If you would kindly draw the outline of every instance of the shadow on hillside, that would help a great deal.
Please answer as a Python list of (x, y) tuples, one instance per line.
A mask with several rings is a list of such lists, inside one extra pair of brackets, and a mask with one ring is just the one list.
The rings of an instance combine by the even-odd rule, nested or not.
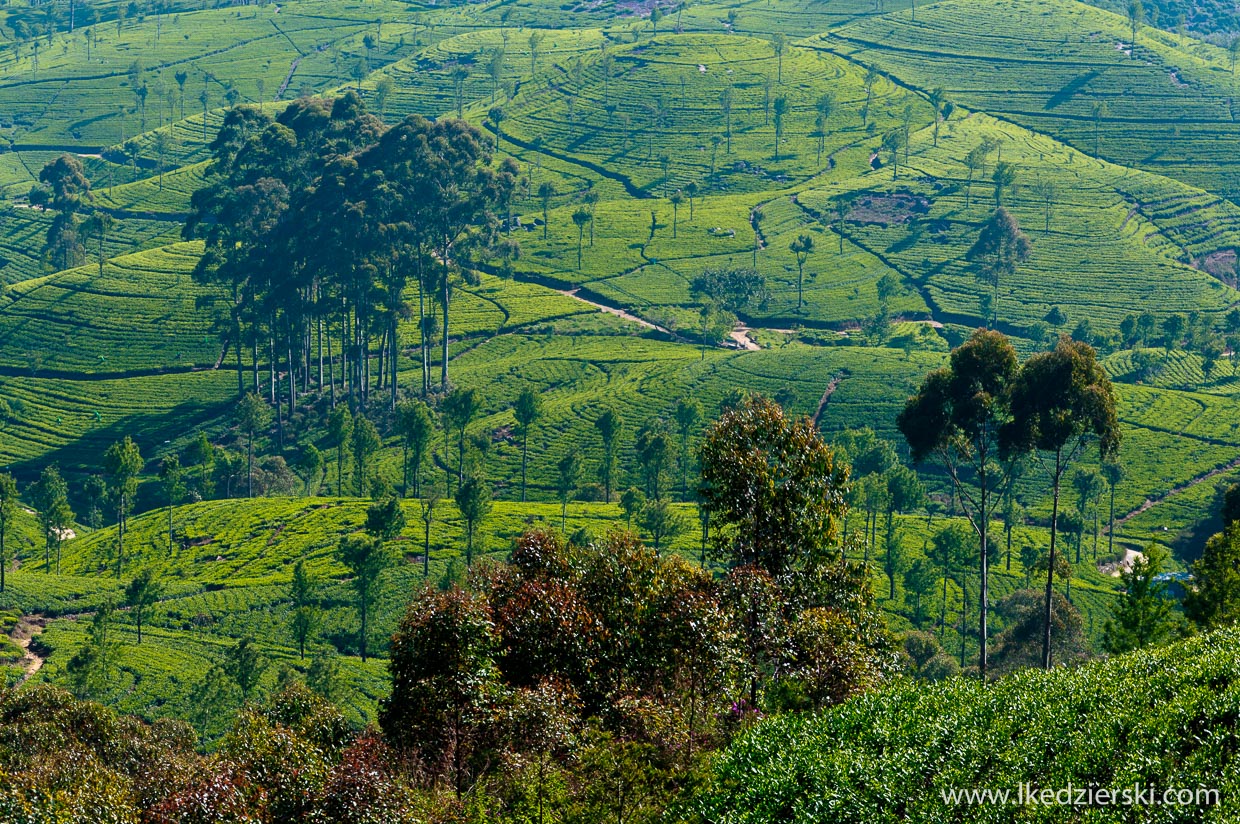
[(57, 465), (69, 481), (71, 498), (78, 514), (83, 515), (83, 502), (78, 499), (85, 476), (102, 472), (104, 454), (108, 448), (128, 435), (132, 437), (140, 450), (149, 470), (157, 456), (165, 454), (172, 442), (190, 435), (228, 412), (231, 404), (187, 401), (167, 411), (156, 413), (135, 413), (108, 425), (89, 430), (70, 443), (45, 453), (37, 459), (14, 464), (13, 472), (23, 486), (34, 481), (45, 466)]
[(1101, 75), (1103, 71), (1099, 69), (1094, 69), (1072, 79), (1046, 101), (1043, 110), (1050, 111), (1069, 101), (1085, 88), (1088, 84)]

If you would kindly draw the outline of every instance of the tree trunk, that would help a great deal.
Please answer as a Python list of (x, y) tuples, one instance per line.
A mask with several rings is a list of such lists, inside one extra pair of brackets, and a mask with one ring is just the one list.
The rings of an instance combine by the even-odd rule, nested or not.
[(528, 427), (526, 427), (522, 439), (522, 461), (521, 466), (522, 480), (521, 499), (522, 503), (526, 503), (527, 487), (527, 465), (528, 443)]
[(979, 474), (980, 486), (980, 509), (979, 530), (981, 558), (980, 562), (981, 576), (979, 592), (979, 630), (980, 634), (979, 657), (979, 668), (981, 679), (985, 681), (988, 670), (988, 597), (989, 593), (988, 582), (989, 571), (988, 550), (989, 524), (988, 497), (989, 499), (988, 476), (986, 469), (986, 450), (980, 455), (982, 470)]
[(1053, 483), (1053, 498), (1048, 570), (1045, 594), (1043, 638), (1043, 668), (1049, 670), (1052, 665), (1051, 636), (1052, 632), (1052, 605), (1056, 552), (1057, 521), (1062, 467), (1062, 448), (1056, 450)]
[(441, 389), (446, 394), (449, 387), (449, 309), (451, 288), (448, 278), (448, 272), (445, 270), (445, 280), (442, 298), (442, 353), (441, 376)]
[(332, 352), (332, 340), (331, 331), (328, 325), (325, 336), (326, 340), (328, 379), (330, 399), (330, 405), (333, 410), (336, 405), (336, 390), (334, 360)]
[[(1115, 512), (1115, 486), (1112, 484), (1110, 492), (1110, 505), (1108, 535), (1108, 555), (1111, 556), (1114, 552), (1114, 540)], [(3, 588), (2, 582), (0, 582), (0, 592)]]
[(429, 555), (430, 547), (431, 521), (428, 519), (424, 519), (425, 528), (424, 535), (424, 557), (423, 564), (424, 578), (429, 577)]

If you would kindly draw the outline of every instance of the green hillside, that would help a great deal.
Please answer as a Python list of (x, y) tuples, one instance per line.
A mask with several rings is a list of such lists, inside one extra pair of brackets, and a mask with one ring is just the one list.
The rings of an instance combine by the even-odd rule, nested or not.
[[(18, 485), (0, 608), (0, 665), (8, 682), (59, 684), (141, 718), (192, 720), (202, 749), (225, 747), (229, 712), (206, 718), (202, 686), (221, 679), (260, 703), (295, 679), (316, 682), (357, 730), (375, 722), (390, 689), (391, 644), (412, 597), (492, 587), (527, 529), (559, 528), (587, 551), (620, 526), (655, 544), (671, 584), (719, 588), (733, 566), (697, 500), (706, 430), (745, 394), (763, 394), (830, 443), (887, 442), (859, 456), (832, 539), (857, 573), (845, 583), (893, 638), (920, 632), (969, 675), (979, 661), (978, 562), (942, 561), (934, 540), (966, 529), (966, 504), (939, 460), (914, 462), (896, 419), (911, 394), (981, 325), (1006, 334), (1023, 363), (1068, 336), (1093, 347), (1115, 391), (1122, 471), (1101, 466), (1097, 440), (1087, 437), (1062, 478), (1057, 541), (1068, 562), (1056, 586), (1079, 615), (1083, 658), (1105, 657), (1104, 627), (1125, 592), (1118, 568), (1155, 543), (1171, 550), (1166, 571), (1188, 572), (1220, 525), (1223, 490), (1240, 480), (1240, 193), (1233, 8), (1202, 0), (1149, 1), (1133, 42), (1127, 2), (1058, 0), (746, 0), (684, 4), (596, 0), (423, 3), (304, 0), (248, 5), (11, 2), (0, 12), (0, 466)], [(480, 778), (409, 804), (409, 821), (544, 821), (543, 807), (516, 813), (533, 771), (562, 789), (559, 819), (649, 821), (715, 773), (690, 814), (707, 821), (1068, 820), (938, 804), (939, 788), (1077, 783), (1218, 784), (1226, 802), (1196, 820), (1231, 820), (1232, 633), (1047, 674), (1019, 673), (989, 686), (969, 677), (931, 686), (903, 681), (892, 646), (864, 695), (816, 714), (787, 684), (732, 689), (697, 740), (698, 696), (725, 690), (678, 669), (658, 696), (638, 695), (547, 761), (486, 752)], [(1045, 581), (1053, 495), (1044, 460), (1028, 456), (991, 522), (990, 641), (1012, 625), (998, 603)], [(378, 136), (412, 115), (474, 127), (482, 159), (448, 187), (404, 192), (406, 167), (375, 158)], [(395, 495), (406, 522), (378, 544), (391, 552), (369, 613), (363, 661), (357, 571), (341, 559), (341, 541), (365, 535), (368, 509)], [(477, 219), (449, 241), (386, 207), (419, 208), (487, 179)], [(1028, 244), (1001, 274), (974, 248), (1001, 206)], [(417, 400), (431, 413), (417, 493), (406, 487), (401, 416)], [(575, 713), (590, 689), (487, 710), (518, 725), (522, 712)], [(50, 468), (63, 474), (71, 516), (49, 533), (38, 521)], [(374, 425), (378, 444), (358, 462), (336, 436), (343, 410)], [(633, 810), (581, 799), (632, 767)], [(92, 648), (116, 655), (107, 684), (84, 684), (75, 656)], [(127, 587), (148, 572), (162, 589), (143, 615), (142, 644)], [(889, 511), (891, 474), (906, 466), (925, 489)], [(234, 674), (242, 640), (267, 664), (247, 691)], [(130, 437), (140, 452), (129, 489), (110, 449)], [(469, 478), (489, 505), (474, 523), (454, 496)], [(65, 153), (86, 182), (40, 179)], [(794, 638), (790, 627), (763, 666), (782, 675)], [(112, 603), (116, 647), (99, 643), (96, 620)], [(726, 277), (749, 278), (750, 294), (706, 294)], [(292, 628), (311, 613), (314, 627), (303, 659)], [(438, 493), (426, 554), (423, 498)], [(313, 578), (310, 596), (293, 592), (297, 564)], [(119, 574), (121, 487), (129, 515)], [(529, 595), (528, 615), (557, 597)], [(60, 535), (60, 570), (44, 562)], [(496, 764), (526, 777), (503, 785)], [(515, 682), (493, 693), (527, 698)], [(472, 392), (465, 422), (451, 413)], [(209, 188), (227, 208), (204, 207)]]
[[(1072, 670), (1021, 674), (989, 686), (961, 679), (933, 687), (906, 685), (853, 701), (820, 715), (794, 716), (762, 724), (735, 743), (719, 764), (716, 782), (697, 803), (701, 820), (739, 822), (812, 821), (1025, 821), (1033, 810), (1043, 820), (1065, 821), (1082, 814), (1095, 821), (1229, 821), (1235, 818), (1233, 713), (1237, 667), (1234, 631), (1228, 630), (1155, 651), (1136, 653)], [(1021, 783), (1038, 790), (1073, 788), (1132, 790), (1137, 784), (1158, 794), (1154, 801), (1028, 806), (1015, 801)], [(977, 787), (1011, 794), (1009, 803), (945, 803), (942, 793)], [(1188, 789), (1187, 804), (1163, 803), (1163, 791)], [(1218, 790), (1213, 802), (1196, 800), (1195, 789)]]

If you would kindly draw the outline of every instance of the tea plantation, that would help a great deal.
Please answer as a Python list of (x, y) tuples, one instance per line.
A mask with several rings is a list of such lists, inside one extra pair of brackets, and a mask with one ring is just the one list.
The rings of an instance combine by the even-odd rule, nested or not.
[[(190, 720), (213, 748), (228, 724), (203, 710), (203, 688), (244, 638), (264, 659), (255, 695), (331, 670), (332, 696), (355, 727), (372, 723), (389, 688), (388, 645), (414, 593), (480, 576), (530, 527), (555, 527), (585, 543), (621, 526), (722, 576), (694, 501), (704, 429), (743, 393), (763, 393), (840, 445), (868, 429), (918, 474), (926, 495), (891, 511), (857, 471), (839, 530), (894, 634), (924, 631), (967, 670), (977, 663), (977, 573), (941, 566), (935, 538), (967, 522), (949, 476), (936, 461), (914, 463), (896, 421), (908, 398), (978, 326), (1001, 330), (1025, 360), (1067, 336), (1094, 346), (1116, 393), (1122, 472), (1110, 486), (1092, 439), (1063, 479), (1059, 540), (1074, 548), (1056, 588), (1072, 602), (1087, 655), (1103, 658), (1105, 626), (1124, 590), (1118, 569), (1155, 543), (1170, 550), (1167, 572), (1187, 572), (1220, 524), (1220, 491), (1240, 479), (1240, 221), (1236, 54), (1202, 13), (1176, 26), (1069, 0), (744, 0), (740, 2), (348, 2), (92, 4), (88, 12), (14, 0), (0, 11), (0, 462), (22, 489), (6, 538), (0, 653), (8, 680), (78, 686), (70, 660), (93, 640), (93, 620), (144, 570), (160, 582), (159, 598), (139, 612), (117, 611), (116, 676), (94, 697), (127, 714)], [(1010, 820), (1006, 813), (943, 808), (937, 791), (955, 786), (1206, 781), (1228, 765), (1235, 660), (1230, 631), (1059, 672), (893, 686), (822, 712), (763, 721), (727, 751), (693, 814), (708, 822)], [(471, 123), (507, 198), (467, 242), (424, 256), (438, 266), (449, 249), (467, 264), (420, 284), (411, 258), (394, 255), (377, 265), (333, 258), (308, 287), (290, 286), (315, 257), (233, 272), (221, 260), (288, 210), (307, 209), (358, 168), (358, 157), (303, 156), (288, 178), (331, 170), (320, 189), (290, 187), (231, 164), (256, 125), (272, 154), (337, 128), (339, 113), (315, 98), (347, 100), (368, 139), (412, 116)], [(1044, 463), (1028, 459), (993, 522), (992, 604), (1044, 582), (1053, 495)], [(355, 579), (338, 548), (366, 528), (368, 508), (396, 494), (401, 513), (362, 640)], [(228, 172), (271, 209), (224, 242), (210, 236), (242, 199), (184, 230)], [(406, 478), (406, 444), (392, 399), (423, 397), (435, 413), (413, 486), (440, 496), (431, 513)], [(122, 547), (118, 500), (98, 491), (116, 473), (107, 450), (130, 436), (140, 451)], [(990, 268), (978, 239), (1001, 213), (1024, 235), (1020, 259)], [(39, 522), (38, 480), (50, 466), (64, 478), (73, 515), (60, 527)], [(315, 620), (303, 656), (295, 637), (294, 569), (310, 575)], [(376, 445), (356, 460), (338, 436), (343, 408), (375, 425)], [(484, 482), (489, 506), (468, 520), (453, 495), (469, 476)], [(710, 295), (710, 280), (739, 273), (762, 285), (741, 297)], [(447, 389), (474, 393), (464, 424), (453, 423)], [(60, 162), (82, 171), (67, 195), (45, 170)], [(348, 230), (317, 224), (325, 259)], [(652, 433), (665, 438), (653, 481), (647, 451)], [(519, 419), (522, 394), (538, 403), (531, 423)], [(247, 419), (238, 387), (263, 410)], [(642, 506), (637, 490), (670, 506)]]

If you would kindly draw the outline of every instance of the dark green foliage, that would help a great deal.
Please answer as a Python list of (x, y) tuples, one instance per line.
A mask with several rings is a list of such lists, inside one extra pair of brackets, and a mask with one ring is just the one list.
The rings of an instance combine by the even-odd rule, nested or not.
[(234, 681), (244, 701), (250, 699), (261, 677), (270, 663), (256, 647), (252, 639), (242, 638), (229, 648), (225, 655), (222, 667), (224, 672)]
[(147, 568), (137, 575), (126, 588), (124, 594), (124, 605), (128, 608), (137, 630), (137, 643), (142, 644), (142, 626), (144, 614), (155, 604), (159, 601), (163, 593), (163, 588), (151, 568)]
[[(803, 811), (810, 821), (841, 823), (884, 820), (899, 803), (902, 820), (912, 822), (972, 821), (983, 807), (944, 802), (940, 792), (972, 787), (1014, 792), (1019, 782), (1038, 787), (1205, 787), (1220, 790), (1213, 803), (1198, 796), (1169, 820), (1190, 821), (1232, 816), (1235, 779), (1227, 778), (1235, 753), (1229, 706), (1217, 698), (1235, 686), (1237, 631), (1227, 630), (1188, 642), (1049, 673), (1029, 673), (988, 684), (972, 679), (951, 679), (934, 686), (906, 684), (858, 698), (819, 715), (787, 715), (754, 729), (736, 742), (721, 760), (695, 806), (703, 821), (727, 820), (745, 824), (775, 824)], [(1155, 808), (1114, 805), (1093, 808), (1091, 818), (1101, 822), (1129, 822), (1133, 813)], [(992, 821), (1023, 821), (1030, 807), (991, 805)], [(1185, 717), (1216, 733), (1185, 739)], [(1054, 806), (1040, 807), (1050, 820), (1070, 820), (1080, 809), (1057, 814)]]
[[(995, 637), (994, 668), (996, 673), (1003, 674), (1038, 666), (1042, 663), (1044, 626), (1044, 600), (1036, 590), (1027, 589), (1014, 592), (999, 601), (995, 606), (996, 613), (1004, 622), (1006, 628)], [(1088, 657), (1088, 645), (1080, 612), (1057, 590), (1052, 597), (1052, 660), (1067, 664), (1079, 663)]]
[(366, 535), (353, 534), (341, 538), (337, 550), (338, 558), (350, 571), (353, 577), (352, 585), (357, 597), (359, 651), (363, 661), (367, 659), (371, 607), (379, 593), (382, 573), (391, 563), (391, 558), (382, 539)]
[(1194, 586), (1185, 596), (1184, 606), (1186, 615), (1198, 625), (1207, 628), (1230, 625), (1240, 618), (1240, 525), (1233, 523), (1208, 540), (1201, 558), (1193, 565)]
[(391, 540), (399, 536), (406, 524), (406, 519), (398, 498), (394, 496), (374, 504), (368, 508), (366, 515), (366, 532), (374, 538), (382, 540)]
[(1114, 614), (1105, 624), (1104, 645), (1109, 652), (1117, 654), (1164, 643), (1172, 638), (1182, 620), (1177, 614), (1166, 583), (1156, 579), (1164, 570), (1169, 557), (1167, 550), (1152, 542), (1142, 555), (1134, 560), (1130, 569), (1124, 571), (1121, 576), (1126, 591), (1114, 608)]
[(475, 476), (469, 476), (458, 489), (455, 500), (462, 517), (466, 523), (466, 555), (467, 565), (472, 565), (475, 533), (479, 524), (489, 514), (491, 503), (491, 492), (483, 480)]
[[(932, 372), (906, 404), (897, 421), (915, 461), (934, 458), (945, 466), (970, 522), (980, 538), (979, 576), (981, 585), (980, 602), (989, 605), (989, 530), (1009, 466), (998, 464), (1001, 428), (1009, 424), (1013, 406), (1011, 391), (1017, 377), (1017, 354), (1008, 339), (997, 331), (977, 330), (965, 344), (952, 351), (949, 367)], [(988, 608), (979, 610), (980, 670), (984, 677), (988, 666)]]
[(738, 564), (756, 564), (777, 575), (835, 557), (839, 550), (834, 546), (836, 522), (845, 514), (843, 495), (848, 470), (836, 460), (809, 419), (789, 420), (777, 404), (757, 395), (745, 399), (738, 407), (726, 411), (706, 432), (700, 451), (702, 493), (718, 523), (715, 541), (720, 554)]

